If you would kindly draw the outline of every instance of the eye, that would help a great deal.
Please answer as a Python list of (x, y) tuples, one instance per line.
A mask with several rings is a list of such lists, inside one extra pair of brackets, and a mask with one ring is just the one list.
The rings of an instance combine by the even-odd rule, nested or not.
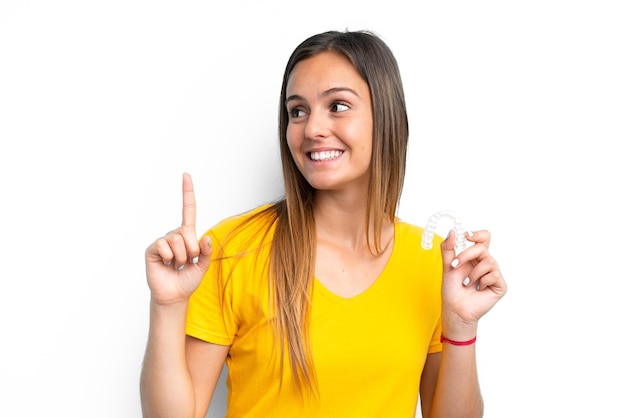
[(341, 112), (345, 111), (349, 109), (349, 106), (346, 104), (342, 102), (334, 102), (331, 106), (331, 111), (334, 112)]
[(297, 118), (303, 116), (304, 112), (299, 108), (294, 108), (290, 110), (288, 110), (288, 111), (290, 118)]

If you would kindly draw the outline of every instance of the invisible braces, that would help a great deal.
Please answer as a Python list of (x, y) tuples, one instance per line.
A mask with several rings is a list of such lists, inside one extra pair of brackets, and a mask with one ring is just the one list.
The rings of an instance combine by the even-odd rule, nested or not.
[(455, 233), (455, 250), (457, 254), (465, 249), (467, 244), (465, 236), (465, 230), (460, 218), (450, 211), (446, 210), (433, 214), (429, 219), (424, 229), (422, 236), (422, 248), (429, 251), (433, 245), (433, 241), (438, 222), (443, 218), (449, 218), (453, 220), (453, 229)]

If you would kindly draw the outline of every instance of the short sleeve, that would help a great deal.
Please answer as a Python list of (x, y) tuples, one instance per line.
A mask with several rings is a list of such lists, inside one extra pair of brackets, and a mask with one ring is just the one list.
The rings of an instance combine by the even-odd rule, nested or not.
[(437, 353), (442, 351), (442, 344), (440, 340), (441, 332), (441, 320), (438, 320), (435, 330), (432, 336), (430, 344), (428, 350), (428, 354), (430, 354)]
[(217, 237), (211, 229), (206, 235), (211, 237), (213, 249), (213, 257), (209, 268), (198, 288), (192, 295), (189, 302), (187, 314), (186, 329), (187, 335), (215, 344), (226, 345), (231, 345), (237, 330), (236, 324), (234, 320), (232, 300), (232, 284), (228, 279), (230, 262), (227, 258), (221, 257), (221, 245)]

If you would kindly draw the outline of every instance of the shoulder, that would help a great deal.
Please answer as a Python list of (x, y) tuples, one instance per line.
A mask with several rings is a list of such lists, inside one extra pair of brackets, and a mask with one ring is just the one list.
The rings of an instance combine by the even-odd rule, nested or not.
[(206, 234), (210, 235), (213, 241), (213, 245), (218, 245), (225, 248), (235, 245), (240, 250), (244, 247), (257, 247), (266, 243), (270, 244), (277, 217), (277, 212), (274, 204), (264, 204), (248, 211), (225, 218), (209, 229)]
[(418, 241), (420, 245), (431, 244), (433, 248), (438, 247), (444, 239), (443, 237), (437, 234), (425, 234), (425, 228), (405, 221), (401, 219), (397, 218), (395, 223), (396, 225), (396, 232), (398, 236), (396, 238), (403, 242), (404, 241)]
[(431, 247), (425, 246), (422, 241), (424, 237), (424, 228), (420, 226), (405, 222), (400, 220), (396, 220), (395, 227), (394, 249), (392, 253), (393, 265), (401, 271), (409, 274), (415, 277), (420, 277), (424, 279), (423, 283), (428, 283), (436, 288), (438, 283), (440, 283), (442, 265), (441, 260), (441, 243), (444, 238), (435, 233)]
[(230, 216), (221, 220), (210, 229), (212, 231), (227, 231), (247, 223), (255, 222), (259, 222), (263, 216), (269, 212), (272, 212), (273, 204), (264, 204), (241, 213)]
[(444, 238), (437, 234), (425, 234), (425, 228), (399, 219), (396, 219), (395, 228), (395, 247), (399, 256), (408, 262), (415, 263), (422, 265), (426, 264), (435, 266), (441, 264), (441, 250), (440, 245)]

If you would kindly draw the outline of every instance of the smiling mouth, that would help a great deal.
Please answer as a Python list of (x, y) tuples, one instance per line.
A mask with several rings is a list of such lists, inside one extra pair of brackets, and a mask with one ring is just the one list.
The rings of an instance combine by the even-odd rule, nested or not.
[(308, 153), (309, 158), (314, 161), (325, 161), (337, 158), (343, 154), (343, 151), (335, 150), (331, 151), (327, 151), (313, 152)]

